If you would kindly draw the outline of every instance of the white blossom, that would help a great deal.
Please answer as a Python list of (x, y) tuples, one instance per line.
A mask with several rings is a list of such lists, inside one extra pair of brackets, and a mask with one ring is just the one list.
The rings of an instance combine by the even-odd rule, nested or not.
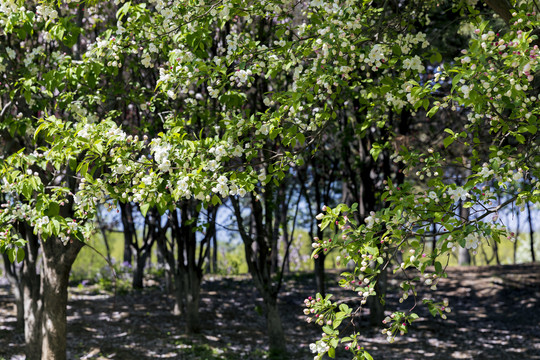
[(454, 191), (454, 189), (448, 189), (448, 193), (453, 199), (457, 200), (461, 199), (459, 200), (465, 201), (469, 196), (468, 192), (466, 191), (461, 187), (457, 187)]

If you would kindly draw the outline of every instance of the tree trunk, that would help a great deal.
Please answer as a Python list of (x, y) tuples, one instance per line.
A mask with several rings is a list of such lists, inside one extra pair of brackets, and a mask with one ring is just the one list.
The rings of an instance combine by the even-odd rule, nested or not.
[(384, 310), (385, 312), (385, 307), (384, 303), (387, 286), (387, 270), (381, 270), (374, 288), (376, 295), (368, 297), (368, 303), (370, 311), (370, 324), (373, 326), (380, 326), (385, 317)]
[(185, 307), (184, 300), (185, 289), (183, 288), (182, 274), (177, 273), (173, 275), (174, 283), (174, 290), (175, 300), (176, 300), (174, 305), (173, 314), (178, 316), (183, 315)]
[(496, 263), (497, 265), (501, 265), (501, 261), (500, 261), (498, 245), (497, 241), (494, 238), (493, 241), (493, 250), (495, 257)]
[(146, 261), (148, 257), (148, 252), (146, 252), (140, 251), (144, 253), (141, 254), (137, 251), (135, 270), (134, 268), (132, 286), (135, 289), (142, 289), (143, 287), (144, 269), (145, 269)]
[(131, 245), (129, 242), (125, 241), (124, 243), (124, 247), (123, 262), (131, 264), (132, 262), (132, 256), (133, 258)]
[(267, 331), (269, 338), (270, 357), (278, 359), (287, 359), (287, 352), (285, 336), (280, 316), (276, 297), (268, 295), (264, 297), (266, 309)]
[[(459, 247), (458, 261), (459, 265), (470, 265), (471, 263), (471, 256), (469, 251), (470, 250), (463, 247)], [(461, 202), (460, 209), (460, 215), (463, 222), (467, 221), (470, 213), (468, 208), (463, 207), (463, 202)]]
[(210, 263), (211, 273), (217, 273), (218, 271), (217, 258), (218, 250), (217, 235), (215, 232), (212, 238), (212, 254)]
[(41, 345), (42, 359), (53, 360), (66, 360), (66, 351), (67, 321), (66, 317), (69, 274), (73, 263), (84, 244), (82, 242), (75, 240), (65, 246), (56, 238), (51, 238), (42, 242), (43, 255), (42, 290), (43, 311), (42, 314), (42, 343)]
[(512, 7), (508, 0), (485, 0), (485, 3), (490, 7), (507, 23), (509, 23), (509, 22), (512, 17), (511, 13), (512, 9)]
[[(286, 342), (277, 304), (277, 296), (279, 289), (279, 285), (275, 286), (272, 282), (270, 268), (271, 268), (269, 248), (266, 237), (275, 235), (266, 226), (266, 233), (264, 229), (268, 222), (263, 224), (263, 215), (262, 208), (258, 202), (252, 197), (251, 207), (252, 211), (252, 219), (256, 227), (255, 241), (245, 230), (238, 200), (233, 198), (232, 202), (240, 234), (244, 243), (244, 251), (249, 271), (256, 287), (261, 294), (265, 304), (266, 310), (267, 330), (269, 338), (270, 356), (276, 359), (287, 359)], [(257, 246), (257, 250), (253, 249), (254, 242)]]
[(41, 360), (41, 335), (42, 313), (41, 290), (41, 280), (38, 268), (38, 261), (39, 240), (25, 225), (25, 228), (21, 228), (21, 232), (27, 241), (25, 258), (21, 277), (24, 307), (25, 352), (27, 360)]
[(533, 263), (536, 261), (534, 245), (534, 232), (532, 222), (532, 218), (531, 214), (530, 203), (528, 202), (527, 201), (528, 219), (530, 234), (530, 244), (531, 258)]
[(134, 234), (133, 233), (133, 220), (132, 207), (130, 203), (125, 203), (119, 202), (118, 205), (121, 210), (121, 218), (123, 227), (124, 239), (124, 247), (123, 262), (125, 263), (132, 264), (133, 255), (132, 244)]
[(520, 233), (520, 211), (518, 210), (516, 214), (516, 225), (517, 223), (515, 237), (513, 241), (513, 263), (515, 266), (516, 262), (517, 254), (518, 241)]
[(185, 276), (186, 286), (185, 299), (186, 313), (187, 316), (186, 321), (186, 330), (188, 334), (193, 334), (201, 332), (201, 326), (199, 314), (200, 294), (201, 277), (199, 277), (197, 273), (193, 271), (189, 271)]
[(326, 296), (325, 279), (325, 260), (326, 256), (325, 254), (321, 252), (318, 258), (314, 259), (315, 275), (316, 284), (317, 288), (317, 292), (321, 294), (323, 298)]

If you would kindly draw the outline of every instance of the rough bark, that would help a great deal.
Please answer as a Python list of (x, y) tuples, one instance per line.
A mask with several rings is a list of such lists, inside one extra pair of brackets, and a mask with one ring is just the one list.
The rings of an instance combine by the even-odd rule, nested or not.
[(279, 311), (277, 300), (275, 297), (270, 296), (270, 297), (265, 298), (265, 303), (267, 315), (267, 330), (269, 338), (270, 356), (274, 358), (285, 359), (287, 352), (285, 336)]
[(508, 24), (512, 16), (511, 13), (512, 7), (509, 1), (507, 0), (485, 0), (485, 3), (490, 7)]
[(186, 309), (186, 331), (190, 334), (195, 334), (201, 332), (201, 325), (199, 313), (200, 295), (200, 289), (202, 277), (202, 274), (198, 275), (197, 271), (190, 271), (185, 275), (186, 289), (186, 299), (185, 303)]
[(175, 302), (173, 310), (173, 314), (179, 316), (183, 315), (185, 306), (184, 301), (184, 297), (185, 291), (183, 287), (183, 281), (180, 274), (175, 274), (174, 279), (174, 290)]
[(132, 209), (131, 204), (127, 203), (123, 203), (119, 202), (118, 206), (120, 207), (121, 211), (121, 218), (123, 227), (124, 239), (124, 247), (123, 262), (125, 263), (132, 264), (133, 254), (132, 248), (133, 228)]
[(200, 298), (200, 288), (203, 276), (203, 269), (205, 262), (208, 258), (211, 238), (215, 236), (215, 219), (218, 209), (214, 207), (207, 209), (207, 221), (209, 225), (203, 240), (198, 243), (196, 227), (200, 212), (199, 202), (192, 200), (188, 200), (179, 204), (180, 211), (174, 211), (169, 214), (169, 222), (171, 229), (171, 242), (167, 240), (159, 222), (156, 228), (156, 238), (159, 249), (170, 267), (169, 271), (174, 278), (174, 295), (176, 300), (173, 312), (176, 315), (186, 315), (186, 332), (191, 333), (198, 333), (201, 329), (199, 310)]
[(38, 258), (39, 242), (38, 238), (32, 234), (31, 230), (25, 227), (21, 229), (21, 234), (27, 239), (26, 250), (26, 254), (21, 278), (22, 282), (24, 308), (25, 351), (27, 360), (37, 360), (41, 359), (42, 313), (41, 288), (41, 279), (39, 271), (39, 263), (42, 258)]
[(142, 289), (143, 287), (144, 271), (148, 257), (149, 253), (145, 252), (140, 255), (138, 253), (136, 259), (135, 267), (133, 271), (133, 276), (132, 287), (135, 289)]
[(83, 246), (82, 242), (75, 240), (65, 246), (57, 239), (52, 238), (41, 242), (43, 251), (42, 288), (42, 300), (43, 304), (42, 317), (42, 338), (41, 351), (42, 359), (53, 360), (66, 360), (66, 350), (67, 322), (66, 315), (69, 275), (72, 265), (75, 260), (77, 255)]
[[(279, 286), (273, 284), (272, 277), (269, 244), (268, 237), (274, 235), (271, 223), (268, 223), (268, 214), (263, 214), (263, 209), (260, 203), (252, 197), (251, 201), (252, 219), (254, 230), (253, 234), (248, 234), (245, 229), (238, 200), (232, 198), (232, 202), (241, 237), (244, 243), (244, 249), (247, 265), (255, 285), (264, 300), (270, 351), (272, 357), (282, 359), (286, 359), (286, 341), (277, 304), (277, 296), (279, 292)], [(267, 194), (272, 193), (267, 189)], [(267, 212), (269, 207), (265, 206)]]

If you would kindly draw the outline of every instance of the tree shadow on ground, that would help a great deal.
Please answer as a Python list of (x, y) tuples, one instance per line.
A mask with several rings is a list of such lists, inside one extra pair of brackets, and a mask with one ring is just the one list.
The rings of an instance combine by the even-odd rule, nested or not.
[[(195, 336), (185, 335), (183, 318), (171, 315), (175, 301), (159, 285), (117, 296), (98, 290), (96, 286), (71, 287), (68, 312), (68, 359), (205, 359), (210, 360), (225, 359), (238, 360), (267, 358), (267, 343), (263, 303), (247, 276), (227, 277), (207, 275), (204, 280), (201, 301), (202, 333)], [(363, 308), (354, 319), (355, 329), (361, 333), (365, 346), (376, 359), (540, 359), (540, 265), (477, 267), (458, 267), (449, 269), (449, 278), (441, 280), (436, 292), (419, 287), (419, 296), (429, 295), (438, 300), (448, 298), (452, 311), (446, 321), (432, 316), (421, 306), (415, 309), (421, 318), (411, 326), (408, 334), (389, 344), (380, 330), (368, 327), (368, 312)], [(306, 323), (303, 313), (303, 299), (314, 294), (315, 283), (311, 274), (298, 274), (285, 277), (280, 298), (280, 308), (292, 360), (313, 359), (308, 346), (322, 334), (320, 326)], [(18, 359), (23, 352), (23, 337), (21, 331), (15, 329), (15, 310), (6, 286), (0, 288), (0, 357)], [(396, 289), (401, 279), (391, 279), (387, 301), (389, 308), (406, 310), (413, 305), (409, 301), (399, 305)], [(348, 299), (351, 306), (358, 303), (354, 292), (344, 290), (334, 285), (328, 289), (335, 299)], [(338, 349), (336, 359), (347, 359), (352, 356), (343, 349)], [(335, 284), (338, 273), (333, 271), (329, 276), (329, 285)]]

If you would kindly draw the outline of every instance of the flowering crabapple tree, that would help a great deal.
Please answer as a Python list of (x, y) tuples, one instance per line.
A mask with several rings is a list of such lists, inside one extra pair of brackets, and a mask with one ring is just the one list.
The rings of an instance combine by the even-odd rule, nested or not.
[[(400, 283), (401, 301), (410, 305), (406, 311), (395, 311), (385, 318), (383, 332), (390, 342), (409, 331), (410, 325), (419, 317), (413, 311), (419, 302), (426, 305), (432, 315), (446, 319), (451, 308), (446, 300), (434, 298), (428, 294), (421, 299), (416, 287), (421, 283), (434, 290), (446, 275), (445, 271), (451, 252), (459, 247), (474, 250), (483, 242), (513, 238), (499, 218), (499, 211), (510, 204), (524, 209), (528, 204), (540, 204), (539, 176), (540, 144), (537, 134), (539, 109), (534, 74), (539, 69), (537, 37), (531, 33), (538, 28), (539, 19), (535, 2), (529, 2), (511, 9), (507, 24), (494, 29), (490, 20), (485, 18), (470, 4), (461, 11), (467, 11), (474, 30), (468, 46), (453, 64), (444, 64), (432, 80), (415, 84), (411, 94), (430, 100), (427, 117), (436, 117), (447, 111), (463, 113), (468, 120), (463, 126), (449, 126), (440, 144), (428, 149), (402, 148), (394, 154), (394, 161), (403, 163), (407, 181), (398, 185), (389, 178), (381, 197), (387, 204), (384, 209), (374, 212), (361, 223), (354, 220), (351, 215), (357, 209), (342, 204), (334, 208), (325, 207), (319, 216), (321, 229), (329, 227), (337, 233), (333, 237), (321, 239), (314, 247), (314, 258), (336, 248), (344, 259), (355, 261), (354, 271), (343, 273), (340, 285), (357, 293), (363, 306), (370, 296), (377, 295), (374, 289), (380, 273), (387, 268), (402, 273), (404, 280)], [(347, 318), (353, 321), (356, 310), (318, 294), (305, 300), (307, 320), (322, 326), (323, 336), (310, 347), (318, 360), (325, 354), (334, 357), (338, 347), (348, 351), (354, 359), (370, 359), (355, 330), (345, 333), (340, 326)], [(425, 90), (432, 91), (444, 79), (451, 79), (451, 91), (441, 100), (431, 98)], [(460, 187), (448, 176), (449, 169), (465, 166), (469, 174)], [(454, 147), (467, 149), (460, 158), (448, 157)], [(426, 241), (436, 235), (436, 246), (429, 254)], [(469, 209), (469, 217), (462, 217), (458, 210), (460, 205)], [(496, 194), (504, 191), (506, 200), (499, 204)], [(395, 266), (392, 261), (402, 252), (402, 261)], [(436, 234), (430, 232), (435, 223)]]
[[(375, 70), (390, 47), (374, 42), (377, 32), (370, 20), (380, 11), (366, 3), (344, 2), (236, 1), (207, 1), (167, 4), (161, 1), (114, 3), (101, 1), (41, 3), (8, 0), (0, 2), (2, 39), (6, 45), (1, 55), (2, 99), (3, 126), (7, 133), (20, 135), (22, 145), (6, 152), (2, 161), (2, 193), (6, 195), (5, 209), (0, 216), (2, 249), (11, 260), (24, 258), (27, 241), (18, 224), (25, 224), (41, 245), (54, 246), (54, 252), (45, 252), (46, 261), (52, 266), (63, 264), (61, 272), (42, 278), (45, 284), (59, 283), (52, 288), (50, 304), (56, 295), (62, 311), (43, 328), (36, 321), (35, 351), (29, 351), (29, 358), (65, 358), (65, 301), (67, 297), (67, 275), (78, 251), (91, 234), (91, 221), (99, 203), (110, 209), (110, 200), (137, 203), (143, 214), (155, 206), (161, 214), (173, 210), (179, 200), (190, 199), (216, 204), (228, 196), (246, 196), (260, 180), (265, 183), (284, 177), (291, 163), (301, 162), (300, 151), (324, 131), (324, 125), (336, 117), (336, 111), (342, 104), (339, 95), (341, 88), (360, 86), (366, 67)], [(161, 121), (162, 133), (148, 137), (144, 124), (138, 129), (122, 129), (122, 124), (133, 117)], [(258, 108), (245, 106), (248, 96), (258, 101)], [(403, 63), (413, 71), (421, 69), (416, 61)], [(137, 78), (127, 76), (127, 69), (138, 69)], [(280, 144), (279, 151), (267, 145), (268, 139)], [(140, 78), (156, 79), (150, 85), (139, 82)], [(418, 44), (417, 36), (402, 42)], [(266, 164), (258, 163), (262, 153)], [(41, 334), (50, 339), (42, 343)]]
[[(24, 258), (25, 239), (19, 225), (23, 223), (43, 246), (47, 264), (58, 270), (43, 274), (44, 284), (55, 284), (44, 309), (57, 297), (62, 311), (41, 330), (46, 341), (36, 340), (42, 356), (52, 359), (65, 359), (65, 300), (67, 296), (67, 275), (79, 248), (89, 240), (97, 205), (111, 208), (113, 202), (134, 202), (144, 214), (155, 206), (161, 215), (175, 210), (180, 202), (195, 200), (204, 205), (216, 205), (229, 196), (260, 196), (256, 188), (285, 177), (291, 165), (303, 163), (302, 152), (317, 141), (342, 110), (355, 111), (345, 97), (357, 92), (367, 128), (386, 126), (389, 110), (425, 109), (431, 117), (439, 112), (460, 111), (470, 117), (466, 129), (450, 129), (443, 145), (472, 148), (468, 158), (471, 174), (463, 187), (457, 187), (444, 179), (445, 169), (457, 160), (444, 157), (444, 150), (431, 153), (404, 148), (394, 159), (405, 164), (408, 176), (418, 171), (430, 178), (421, 190), (410, 182), (397, 186), (390, 180), (383, 198), (389, 206), (367, 218), (364, 225), (342, 217), (350, 208), (342, 206), (324, 213), (321, 228), (332, 225), (344, 233), (315, 250), (320, 253), (338, 246), (361, 265), (343, 281), (366, 297), (372, 294), (377, 272), (389, 264), (392, 252), (416, 238), (414, 259), (405, 259), (403, 271), (412, 266), (422, 268), (421, 248), (428, 220), (439, 224), (440, 257), (449, 252), (449, 243), (474, 246), (480, 233), (497, 237), (505, 230), (483, 220), (498, 210), (490, 206), (491, 192), (483, 183), (495, 179), (512, 191), (514, 183), (527, 181), (531, 188), (511, 197), (519, 205), (538, 200), (537, 183), (536, 103), (528, 88), (537, 68), (536, 52), (529, 40), (538, 17), (525, 4), (511, 15), (510, 30), (496, 32), (467, 1), (450, 3), (463, 11), (471, 11), (471, 21), (478, 29), (467, 52), (454, 65), (446, 64), (438, 76), (452, 79), (452, 91), (442, 101), (431, 97), (441, 84), (423, 78), (428, 60), (439, 64), (442, 58), (416, 26), (429, 26), (428, 11), (440, 1), (398, 3), (365, 1), (211, 0), (166, 2), (159, 0), (128, 2), (89, 1), (43, 2), (0, 0), (0, 22), (5, 50), (0, 50), (2, 113), (2, 126), (23, 139), (20, 146), (10, 148), (1, 160), (2, 193), (6, 204), (0, 215), (0, 247), (12, 260)], [(345, 306), (334, 316), (329, 299), (309, 303), (319, 323), (325, 321), (325, 335), (314, 348), (320, 357), (327, 350), (331, 356), (340, 341), (338, 323), (352, 313)], [(453, 216), (458, 195), (477, 215), (464, 222)], [(405, 312), (389, 321), (391, 339), (402, 324), (415, 316)], [(351, 352), (357, 349), (353, 334), (344, 340)], [(443, 273), (441, 264), (430, 279), (434, 283)], [(372, 146), (372, 156), (378, 156), (385, 147)], [(354, 277), (363, 276), (361, 286), (351, 285)], [(161, 131), (150, 132), (148, 122)], [(138, 126), (125, 126), (134, 118)], [(437, 302), (427, 304), (437, 311)], [(403, 286), (411, 291), (412, 281)]]

